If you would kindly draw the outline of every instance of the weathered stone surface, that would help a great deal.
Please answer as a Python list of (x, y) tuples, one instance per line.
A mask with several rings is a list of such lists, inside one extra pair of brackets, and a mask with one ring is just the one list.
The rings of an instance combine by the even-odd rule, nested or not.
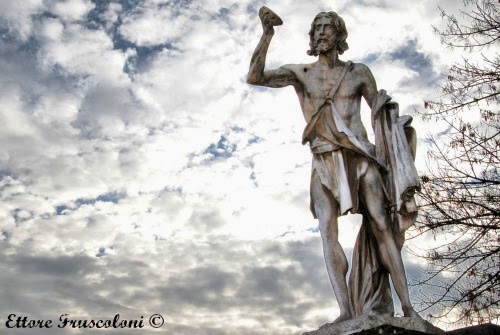
[(444, 334), (445, 332), (422, 319), (418, 318), (399, 317), (379, 316), (363, 316), (336, 324), (325, 324), (315, 331), (302, 333), (305, 335), (387, 335), (429, 335)]

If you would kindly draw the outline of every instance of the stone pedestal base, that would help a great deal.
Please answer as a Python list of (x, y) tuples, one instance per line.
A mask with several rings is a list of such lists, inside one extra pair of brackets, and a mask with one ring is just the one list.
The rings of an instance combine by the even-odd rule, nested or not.
[(325, 324), (315, 331), (306, 332), (302, 335), (390, 335), (429, 335), (444, 334), (444, 331), (436, 327), (424, 320), (416, 318), (380, 316), (363, 316), (336, 324)]

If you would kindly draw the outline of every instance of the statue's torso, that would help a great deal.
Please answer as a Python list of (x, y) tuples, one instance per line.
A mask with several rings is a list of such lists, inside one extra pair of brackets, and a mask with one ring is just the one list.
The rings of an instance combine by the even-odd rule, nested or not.
[[(288, 68), (293, 71), (297, 79), (297, 83), (294, 86), (299, 99), (305, 120), (309, 122), (314, 111), (318, 109), (324, 104), (342, 71), (343, 66), (338, 66), (332, 69), (322, 66), (317, 63), (307, 64), (287, 65)], [(364, 84), (364, 77), (357, 72), (356, 64), (353, 64), (344, 77), (334, 97), (333, 103), (338, 114), (345, 124), (354, 134), (360, 141), (368, 141), (365, 128), (361, 120), (360, 109), (362, 84)]]

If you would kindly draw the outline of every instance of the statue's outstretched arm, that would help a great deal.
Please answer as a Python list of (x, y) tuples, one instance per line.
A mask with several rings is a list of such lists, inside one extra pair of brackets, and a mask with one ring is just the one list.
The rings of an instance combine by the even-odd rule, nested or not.
[(266, 7), (262, 7), (259, 12), (259, 17), (260, 17), (263, 29), (263, 34), (252, 56), (249, 71), (247, 77), (247, 83), (255, 85), (273, 87), (282, 87), (293, 84), (295, 80), (295, 77), (293, 73), (288, 67), (284, 66), (274, 70), (264, 72), (266, 57), (271, 40), (274, 34), (274, 26), (283, 24), (283, 21), (275, 13)]

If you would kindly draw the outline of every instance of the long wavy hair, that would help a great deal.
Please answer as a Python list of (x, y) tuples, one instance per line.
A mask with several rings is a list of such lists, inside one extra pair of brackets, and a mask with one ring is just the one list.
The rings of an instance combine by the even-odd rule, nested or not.
[(310, 40), (309, 44), (310, 48), (307, 52), (308, 55), (314, 56), (318, 56), (318, 52), (315, 45), (314, 40), (315, 24), (317, 20), (321, 17), (325, 16), (331, 20), (331, 24), (335, 27), (337, 34), (337, 50), (339, 54), (343, 54), (349, 47), (346, 41), (348, 35), (344, 20), (336, 13), (332, 11), (328, 12), (321, 12), (316, 15), (313, 21), (309, 32)]

